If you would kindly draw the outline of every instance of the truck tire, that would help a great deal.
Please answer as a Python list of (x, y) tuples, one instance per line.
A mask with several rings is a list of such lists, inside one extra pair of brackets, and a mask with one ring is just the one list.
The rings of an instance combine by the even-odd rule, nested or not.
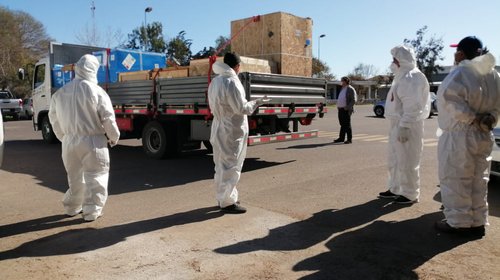
[(160, 159), (177, 156), (180, 151), (180, 146), (178, 145), (176, 128), (175, 124), (163, 124), (157, 121), (151, 121), (144, 127), (142, 135), (142, 142), (143, 148), (145, 152), (148, 157), (156, 159)]
[(380, 117), (384, 117), (384, 107), (382, 106), (377, 106), (374, 108), (374, 112), (376, 116), (382, 118)]
[(31, 120), (32, 119), (32, 115), (27, 111), (25, 111), (25, 115), (27, 120)]
[(46, 143), (53, 144), (58, 142), (58, 140), (53, 131), (48, 115), (42, 118), (42, 125), (41, 130), (43, 139)]

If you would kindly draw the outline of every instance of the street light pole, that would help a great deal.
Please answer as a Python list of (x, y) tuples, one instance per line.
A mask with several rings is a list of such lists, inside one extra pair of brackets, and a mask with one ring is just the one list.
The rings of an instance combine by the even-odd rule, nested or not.
[(318, 39), (318, 61), (320, 61), (320, 39), (326, 36), (326, 34), (321, 34)]
[(147, 7), (144, 12), (144, 45), (145, 43), (144, 49), (146, 52), (148, 45), (147, 28), (147, 21), (146, 14), (152, 11), (152, 7)]

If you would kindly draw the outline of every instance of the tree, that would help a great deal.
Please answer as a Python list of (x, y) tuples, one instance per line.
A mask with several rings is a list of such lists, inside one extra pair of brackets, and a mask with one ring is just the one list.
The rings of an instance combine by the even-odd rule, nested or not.
[(130, 49), (140, 49), (152, 52), (164, 53), (167, 48), (163, 35), (163, 28), (161, 22), (154, 22), (144, 27), (144, 26), (134, 29), (128, 36), (129, 41), (125, 46)]
[(361, 63), (360, 62), (348, 76), (353, 80), (366, 80), (377, 75), (378, 73), (378, 69), (374, 67), (376, 66)]
[[(215, 41), (216, 44), (215, 49), (216, 50), (220, 50), (219, 54), (216, 55), (220, 56), (224, 56), (226, 53), (230, 53), (231, 51), (231, 44), (227, 44), (230, 39), (230, 38), (220, 35)], [(222, 47), (225, 45), (225, 46), (223, 49)]]
[(214, 55), (216, 50), (212, 47), (204, 47), (203, 50), (200, 51), (192, 56), (192, 59), (200, 59), (207, 58), (210, 56)]
[(330, 69), (328, 65), (324, 62), (318, 59), (313, 57), (312, 60), (312, 73), (313, 77), (324, 78), (328, 80), (335, 80), (335, 76), (334, 75), (330, 73)]
[(403, 39), (405, 44), (410, 44), (415, 50), (417, 66), (425, 75), (430, 83), (432, 80), (432, 74), (437, 73), (444, 68), (437, 64), (437, 61), (443, 60), (444, 57), (441, 54), (444, 47), (442, 38), (436, 38), (433, 36), (429, 39), (424, 41), (424, 37), (427, 30), (427, 26), (423, 26), (421, 29), (417, 30), (416, 35), (417, 35), (416, 39), (411, 40), (407, 39)]
[[(8, 88), (20, 98), (30, 95), (30, 78), (25, 80), (19, 80), (17, 74), (19, 68), (24, 68), (35, 63), (39, 59), (47, 53), (49, 43), (52, 39), (48, 36), (43, 25), (30, 15), (24, 12), (10, 10), (0, 6), (0, 41), (0, 87)], [(26, 69), (28, 74), (29, 69)]]
[(167, 45), (167, 56), (174, 58), (183, 66), (189, 65), (190, 60), (192, 56), (192, 53), (190, 49), (192, 43), (191, 39), (185, 39), (186, 31), (180, 31), (177, 36), (169, 41)]
[(218, 51), (219, 51), (218, 56), (224, 56), (226, 53), (231, 52), (231, 44), (226, 44), (230, 39), (227, 37), (220, 35), (215, 41), (215, 47), (205, 47), (200, 51), (192, 56), (193, 59), (197, 59), (208, 58), (208, 57), (213, 55)]
[(104, 31), (104, 35), (101, 35), (101, 32), (93, 24), (90, 28), (88, 24), (78, 33), (74, 36), (80, 44), (92, 46), (98, 46), (110, 48), (116, 46), (124, 45), (125, 43), (124, 36), (120, 29), (114, 30), (110, 27), (109, 27)]

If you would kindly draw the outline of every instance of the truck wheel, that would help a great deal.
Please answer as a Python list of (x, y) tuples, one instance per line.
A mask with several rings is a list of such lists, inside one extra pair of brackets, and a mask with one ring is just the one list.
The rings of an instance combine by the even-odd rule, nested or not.
[(56, 143), (59, 141), (58, 140), (54, 133), (48, 117), (49, 116), (45, 116), (42, 121), (42, 127), (41, 132), (42, 130), (42, 136), (45, 142), (51, 144)]
[(142, 137), (142, 142), (143, 148), (147, 156), (156, 159), (160, 159), (177, 156), (181, 152), (181, 147), (177, 138), (177, 128), (175, 124), (171, 123), (163, 124), (157, 121), (150, 122), (144, 127)]
[(144, 128), (142, 135), (142, 145), (145, 152), (147, 156), (152, 158), (159, 159), (164, 158), (166, 153), (167, 145), (167, 137), (166, 132), (164, 126), (160, 123), (156, 121), (149, 122)]
[(374, 112), (377, 117), (383, 117), (384, 115), (384, 107), (380, 106), (376, 106), (378, 107), (375, 107)]

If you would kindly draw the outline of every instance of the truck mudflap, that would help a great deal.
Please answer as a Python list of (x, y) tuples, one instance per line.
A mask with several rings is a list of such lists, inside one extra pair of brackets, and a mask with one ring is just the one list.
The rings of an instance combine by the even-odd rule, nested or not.
[(281, 142), (297, 140), (302, 140), (308, 138), (318, 138), (319, 134), (318, 130), (312, 130), (310, 131), (293, 132), (287, 133), (282, 133), (269, 135), (249, 136), (248, 141), (248, 145), (251, 146), (255, 145), (273, 143), (277, 142)]

